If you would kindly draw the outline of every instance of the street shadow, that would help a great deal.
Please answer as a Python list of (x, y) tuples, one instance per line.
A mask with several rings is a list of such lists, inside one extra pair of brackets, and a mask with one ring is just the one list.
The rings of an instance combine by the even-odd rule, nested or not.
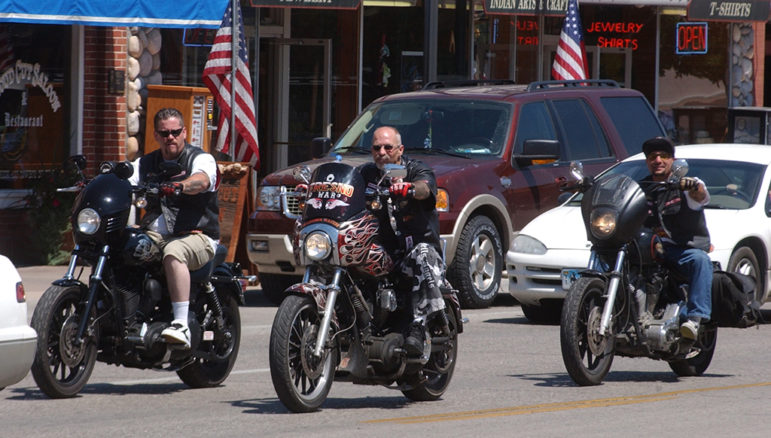
[[(119, 385), (107, 383), (96, 383), (94, 384), (88, 384), (73, 398), (77, 398), (87, 395), (121, 395), (138, 394), (155, 395), (170, 394), (186, 390), (195, 390), (181, 383), (134, 384)], [(24, 388), (15, 388), (11, 390), (13, 396), (6, 398), (6, 400), (15, 400), (19, 401), (49, 399), (49, 397), (36, 387), (26, 387)]]
[[(333, 398), (328, 398), (322, 405), (319, 411), (335, 409), (343, 409), (347, 410), (354, 409), (401, 409), (413, 403), (403, 396), (395, 396), (391, 397)], [(234, 401), (230, 403), (235, 407), (241, 408), (244, 413), (259, 414), (287, 414), (292, 413), (276, 398), (267, 398), (265, 399), (251, 399)]]
[[(647, 371), (619, 371), (615, 372), (611, 370), (604, 378), (602, 382), (619, 382), (623, 383), (636, 382), (643, 382), (674, 383), (683, 379), (670, 371), (653, 372)], [(543, 374), (511, 374), (510, 377), (533, 381), (535, 386), (552, 388), (565, 387), (579, 387), (570, 377), (567, 373), (545, 373)], [(706, 373), (698, 377), (709, 378), (713, 378), (732, 377), (732, 375), (724, 374)]]

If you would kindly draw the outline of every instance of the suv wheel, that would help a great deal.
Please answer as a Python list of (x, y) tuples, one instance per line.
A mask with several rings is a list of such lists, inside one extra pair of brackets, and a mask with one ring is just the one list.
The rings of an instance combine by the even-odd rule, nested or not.
[(491, 220), (484, 216), (475, 216), (464, 227), (460, 235), (453, 263), (448, 269), (448, 279), (454, 287), (459, 290), (459, 299), (464, 308), (485, 308), (491, 305), (499, 290), (503, 265), (503, 256), (501, 240), (497, 229)]
[(298, 276), (271, 274), (258, 273), (258, 275), (263, 293), (271, 302), (277, 305), (281, 304), (285, 296), (285, 290), (289, 287), (303, 280), (302, 277)]

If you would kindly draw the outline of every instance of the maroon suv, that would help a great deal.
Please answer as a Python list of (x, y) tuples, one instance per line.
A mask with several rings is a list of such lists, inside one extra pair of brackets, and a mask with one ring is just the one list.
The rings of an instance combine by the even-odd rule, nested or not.
[[(395, 126), (401, 133), (406, 156), (423, 161), (434, 169), (439, 189), (440, 233), (446, 244), (447, 278), (458, 291), (463, 307), (476, 308), (489, 306), (498, 292), (504, 267), (504, 256), (513, 234), (538, 214), (557, 205), (559, 192), (555, 180), (567, 177), (570, 160), (581, 160), (588, 174), (595, 174), (612, 164), (640, 150), (644, 139), (666, 134), (651, 106), (640, 92), (619, 87), (614, 81), (550, 81), (519, 85), (484, 85), (453, 87), (435, 84), (425, 90), (382, 97), (371, 104), (353, 121), (326, 156), (308, 163), (311, 167), (340, 155), (344, 161), (357, 164), (370, 160), (371, 137), (377, 126)], [(294, 220), (300, 213), (294, 191), (295, 181), (291, 168), (268, 175), (262, 182), (257, 194), (257, 210), (250, 216), (247, 241), (250, 260), (258, 265), (260, 281), (264, 292), (275, 301), (280, 301), (284, 288), (298, 280), (304, 269), (295, 265), (291, 244)]]

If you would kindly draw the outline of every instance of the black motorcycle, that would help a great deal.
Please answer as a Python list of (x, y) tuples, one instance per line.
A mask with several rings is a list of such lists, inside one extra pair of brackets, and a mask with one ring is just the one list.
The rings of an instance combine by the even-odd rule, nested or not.
[[(571, 378), (579, 385), (599, 385), (610, 369), (614, 356), (645, 357), (667, 361), (671, 369), (679, 376), (701, 375), (709, 367), (716, 345), (718, 325), (712, 321), (702, 324), (696, 341), (682, 338), (679, 331), (681, 309), (687, 304), (688, 289), (686, 279), (663, 263), (661, 257), (662, 243), (659, 236), (643, 225), (650, 211), (644, 191), (634, 179), (622, 173), (608, 172), (595, 179), (584, 177), (580, 163), (574, 163), (571, 169), (579, 182), (569, 189), (582, 192), (581, 211), (592, 248), (588, 269), (563, 275), (572, 282), (563, 305), (560, 328), (561, 351), (564, 363)], [(678, 190), (679, 180), (689, 171), (685, 160), (676, 160), (673, 166), (673, 177), (665, 182), (656, 182), (652, 190)]]
[[(275, 316), (270, 338), (270, 369), (274, 387), (282, 403), (293, 412), (307, 412), (317, 410), (325, 400), (334, 380), (349, 381), (357, 384), (382, 385), (399, 390), (410, 399), (418, 401), (436, 400), (446, 391), (452, 377), (458, 352), (457, 336), (463, 330), (456, 290), (442, 288), (446, 309), (428, 320), (428, 345), (421, 357), (408, 357), (403, 347), (405, 329), (412, 320), (409, 285), (401, 284), (397, 275), (392, 273), (395, 263), (380, 241), (379, 227), (384, 226), (372, 212), (387, 209), (393, 227), (393, 209), (399, 207), (383, 188), (368, 188), (358, 170), (339, 161), (320, 165), (311, 176), (308, 167), (296, 169), (295, 176), (306, 184), (303, 215), (297, 226), (295, 249), (299, 264), (306, 266), (303, 281), (290, 287)], [(405, 172), (403, 166), (386, 165), (386, 178)]]
[[(170, 164), (154, 179), (133, 187), (127, 180), (134, 171), (129, 162), (106, 162), (101, 164), (96, 177), (89, 181), (83, 176), (86, 160), (82, 155), (70, 159), (78, 168), (80, 180), (75, 186), (59, 190), (77, 192), (71, 219), (75, 244), (66, 273), (46, 290), (34, 310), (31, 323), (38, 335), (37, 349), (31, 372), (38, 386), (50, 398), (74, 397), (87, 383), (96, 361), (136, 368), (175, 371), (184, 383), (195, 388), (215, 386), (227, 379), (237, 357), (241, 335), (239, 305), (243, 305), (243, 293), (250, 278), (242, 275), (238, 263), (224, 263), (227, 249), (220, 244), (213, 260), (200, 269), (191, 273), (190, 309), (188, 320), (191, 336), (191, 349), (185, 349), (177, 344), (167, 344), (160, 334), (172, 321), (171, 303), (165, 281), (160, 252), (154, 242), (139, 228), (128, 224), (133, 205), (140, 209), (147, 205), (147, 198), (163, 196), (159, 184), (169, 176), (179, 174), (179, 164)], [(87, 281), (79, 279), (87, 267), (91, 270)]]

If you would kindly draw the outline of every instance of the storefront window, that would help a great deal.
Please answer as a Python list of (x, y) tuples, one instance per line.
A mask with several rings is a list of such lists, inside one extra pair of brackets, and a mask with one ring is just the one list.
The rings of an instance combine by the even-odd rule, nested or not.
[[(25, 187), (24, 179), (36, 177), (40, 170), (58, 167), (69, 154), (68, 131), (69, 122), (68, 91), (70, 26), (0, 23), (0, 189), (12, 189)], [(7, 195), (0, 197), (0, 208), (13, 207), (5, 202)]]

